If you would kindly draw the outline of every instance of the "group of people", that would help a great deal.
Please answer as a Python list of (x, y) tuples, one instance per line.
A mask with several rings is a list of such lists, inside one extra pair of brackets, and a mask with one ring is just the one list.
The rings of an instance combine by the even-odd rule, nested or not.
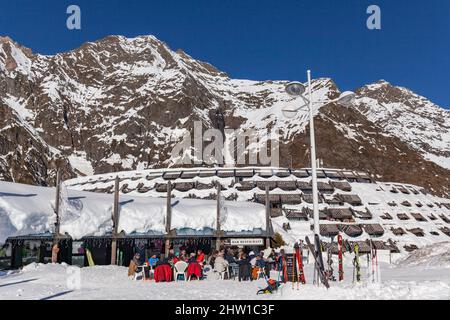
[[(168, 254), (163, 258), (159, 255), (155, 254), (149, 257), (142, 265), (140, 253), (136, 253), (130, 263), (128, 273), (130, 277), (135, 278), (136, 272), (141, 272), (144, 267), (144, 277), (151, 276), (146, 274), (147, 269), (156, 271), (159, 267), (173, 270), (177, 262), (182, 261), (186, 262), (189, 267), (188, 273), (194, 275), (199, 280), (205, 277), (206, 270), (212, 270), (212, 272), (222, 275), (237, 277), (239, 281), (250, 281), (258, 279), (260, 277), (268, 277), (271, 270), (277, 270), (282, 268), (281, 261), (284, 254), (283, 250), (277, 253), (273, 248), (270, 252), (264, 251), (256, 253), (253, 250), (248, 252), (243, 249), (222, 248), (219, 250), (215, 250), (208, 256), (200, 249), (195, 252), (188, 253), (184, 250), (176, 252), (171, 248)], [(156, 273), (155, 271), (155, 279), (157, 280)], [(210, 265), (210, 269), (205, 267)]]
[(193, 267), (197, 267), (193, 273), (199, 280), (202, 276), (201, 269), (205, 262), (206, 256), (200, 248), (196, 253), (192, 251), (189, 255), (186, 250), (181, 250), (180, 252), (176, 252), (172, 249), (170, 249), (169, 254), (163, 258), (158, 254), (152, 254), (142, 265), (141, 259), (141, 255), (138, 253), (136, 253), (130, 263), (128, 270), (128, 276), (134, 279), (137, 272), (141, 272), (144, 267), (144, 274), (145, 278), (152, 278), (150, 271), (156, 271), (159, 267), (164, 268), (170, 267), (172, 271), (177, 262), (182, 261), (186, 262), (189, 266)]

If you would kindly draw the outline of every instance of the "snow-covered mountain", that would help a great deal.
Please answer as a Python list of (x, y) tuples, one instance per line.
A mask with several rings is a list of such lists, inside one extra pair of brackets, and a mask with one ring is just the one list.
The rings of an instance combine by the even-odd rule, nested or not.
[[(35, 54), (6, 37), (0, 39), (0, 179), (37, 184), (52, 184), (56, 164), (65, 168), (65, 178), (123, 170), (164, 167), (171, 166), (170, 157), (173, 147), (187, 131), (192, 132), (194, 120), (202, 121), (204, 129), (210, 128), (243, 130), (251, 128), (256, 130), (279, 129), (282, 137), (280, 166), (305, 167), (308, 163), (308, 119), (306, 111), (289, 120), (281, 115), (281, 107), (294, 102), (284, 92), (285, 81), (253, 81), (232, 79), (209, 64), (194, 59), (181, 50), (173, 51), (164, 43), (152, 36), (142, 36), (130, 39), (120, 36), (110, 36), (95, 42), (91, 42), (71, 51), (50, 56)], [(421, 185), (438, 194), (450, 196), (450, 112), (407, 90), (382, 81), (357, 89), (357, 99), (353, 107), (347, 108), (331, 103), (316, 110), (318, 156), (322, 159), (325, 166), (369, 171), (380, 180), (399, 181)], [(317, 100), (338, 97), (339, 89), (331, 79), (321, 78), (313, 81), (313, 96)]]
[(369, 120), (377, 124), (390, 134), (400, 137), (410, 145), (414, 149), (420, 152), (425, 158), (438, 164), (447, 169), (450, 169), (450, 112), (432, 103), (424, 97), (420, 96), (405, 88), (393, 86), (384, 80), (378, 82), (358, 89), (359, 98), (357, 100), (357, 107), (361, 113), (365, 115)]

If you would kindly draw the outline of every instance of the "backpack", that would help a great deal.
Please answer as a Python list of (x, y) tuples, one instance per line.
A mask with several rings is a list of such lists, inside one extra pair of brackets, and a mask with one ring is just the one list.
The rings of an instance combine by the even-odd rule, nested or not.
[(277, 290), (280, 285), (280, 283), (279, 282), (272, 279), (270, 279), (267, 281), (268, 285), (266, 288), (258, 290), (257, 294), (270, 294)]

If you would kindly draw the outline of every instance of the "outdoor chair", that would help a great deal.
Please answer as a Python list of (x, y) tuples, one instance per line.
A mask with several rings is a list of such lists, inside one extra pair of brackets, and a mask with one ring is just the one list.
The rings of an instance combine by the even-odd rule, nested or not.
[(175, 263), (173, 273), (174, 271), (174, 280), (177, 281), (179, 280), (179, 276), (182, 275), (184, 281), (187, 281), (186, 270), (187, 272), (188, 265), (186, 262), (182, 261), (177, 261), (179, 262)]
[(134, 277), (133, 275), (133, 280), (137, 281), (139, 276), (140, 276), (139, 280), (144, 280), (145, 278), (145, 276), (144, 265), (138, 265), (136, 269), (140, 271), (136, 271)]
[(216, 271), (219, 276), (221, 280), (227, 279), (231, 279), (230, 278), (229, 268), (228, 267), (222, 272), (218, 272)]
[(142, 267), (143, 278), (141, 278), (145, 281), (149, 281), (151, 279), (152, 273), (151, 267), (148, 264), (144, 264)]
[(206, 264), (206, 265), (203, 266), (203, 273), (202, 278), (205, 279), (211, 279), (215, 277), (215, 271), (211, 265)]
[(239, 274), (239, 265), (236, 263), (230, 263), (229, 266), (231, 267), (231, 271), (233, 279), (234, 280), (238, 278)]

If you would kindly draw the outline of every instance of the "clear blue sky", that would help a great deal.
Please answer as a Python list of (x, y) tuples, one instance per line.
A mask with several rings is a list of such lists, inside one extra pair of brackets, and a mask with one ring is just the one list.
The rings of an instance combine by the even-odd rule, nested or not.
[[(342, 90), (351, 90), (379, 79), (384, 79), (394, 84), (407, 87), (427, 97), (443, 107), (450, 108), (450, 0), (444, 0), (338, 0), (148, 0), (144, 1), (130, 0), (3, 0), (0, 9), (0, 34), (8, 36), (39, 53), (48, 54), (69, 50), (87, 41), (95, 40), (111, 34), (130, 36), (152, 34), (164, 41), (173, 49), (181, 48), (195, 58), (209, 62), (233, 77), (260, 80), (272, 79), (305, 80), (305, 69), (311, 68), (315, 77), (331, 76)], [(69, 4), (80, 5), (82, 13), (82, 31), (69, 31), (66, 27), (66, 9)], [(382, 30), (368, 30), (366, 26), (366, 7), (372, 3), (381, 7)]]

